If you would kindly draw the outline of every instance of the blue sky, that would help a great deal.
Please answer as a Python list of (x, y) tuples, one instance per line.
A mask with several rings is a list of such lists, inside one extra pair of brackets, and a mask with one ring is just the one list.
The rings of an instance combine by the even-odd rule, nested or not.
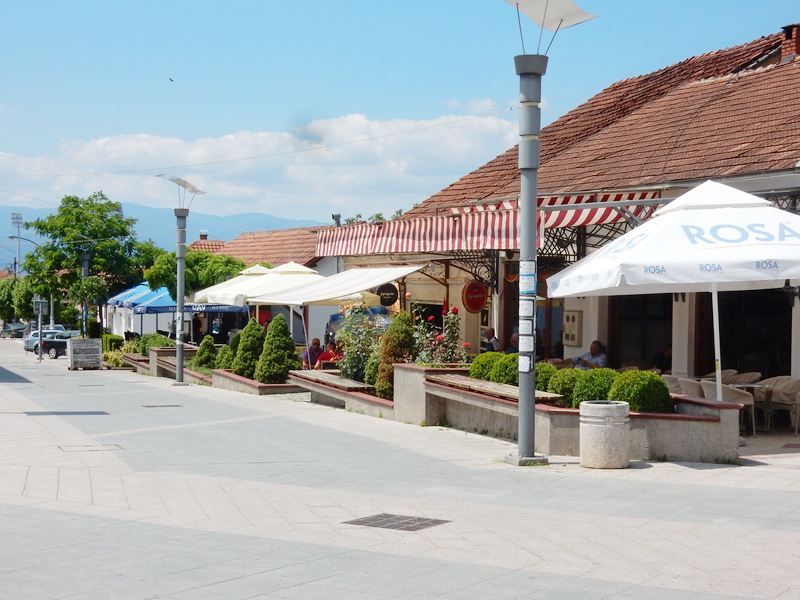
[[(176, 186), (153, 176), (165, 172), (184, 178), (208, 193), (192, 203), (193, 211), (219, 215), (258, 211), (286, 218), (329, 221), (332, 211), (348, 216), (409, 209), (517, 143), (517, 81), (512, 57), (523, 52), (515, 9), (501, 0), (363, 0), (161, 1), (115, 2), (54, 0), (50, 2), (5, 2), (0, 23), (2, 82), (0, 97), (0, 205), (56, 208), (63, 195), (86, 196), (101, 189), (112, 200), (161, 207), (176, 206)], [(780, 31), (780, 26), (800, 21), (798, 0), (577, 0), (579, 5), (599, 18), (559, 32), (548, 53), (551, 59), (543, 84), (543, 121), (547, 124), (616, 81), (656, 70), (692, 56), (745, 42)], [(523, 34), (526, 53), (536, 53), (539, 29), (523, 16)], [(542, 53), (553, 35), (544, 31)]]

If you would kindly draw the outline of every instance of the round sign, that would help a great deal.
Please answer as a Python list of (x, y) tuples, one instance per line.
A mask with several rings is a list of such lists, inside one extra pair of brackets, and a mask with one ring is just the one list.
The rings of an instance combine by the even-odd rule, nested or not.
[(382, 306), (391, 306), (397, 302), (399, 294), (396, 286), (390, 283), (381, 285), (377, 288), (375, 293), (380, 297), (380, 302)]
[(475, 280), (472, 280), (466, 283), (462, 291), (462, 299), (464, 307), (469, 313), (478, 313), (484, 308), (487, 302), (488, 295), (487, 290), (485, 285)]

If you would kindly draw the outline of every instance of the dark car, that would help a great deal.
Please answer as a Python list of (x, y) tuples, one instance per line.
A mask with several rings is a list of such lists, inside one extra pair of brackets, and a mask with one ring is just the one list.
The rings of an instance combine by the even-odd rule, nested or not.
[(67, 351), (67, 340), (77, 336), (81, 333), (77, 331), (61, 331), (50, 337), (44, 337), (41, 342), (42, 354), (46, 354), (50, 359), (56, 359), (60, 356), (66, 355)]
[(0, 332), (0, 338), (22, 338), (23, 336), (26, 325), (23, 323), (7, 323)]

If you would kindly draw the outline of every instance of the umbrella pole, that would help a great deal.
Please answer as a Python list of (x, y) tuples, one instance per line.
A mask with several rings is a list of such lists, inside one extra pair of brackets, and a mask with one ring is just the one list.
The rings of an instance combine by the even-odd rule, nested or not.
[(719, 321), (719, 310), (717, 284), (713, 283), (711, 287), (712, 301), (712, 313), (714, 337), (715, 366), (716, 376), (716, 384), (717, 400), (722, 402), (722, 387), (721, 364), (721, 351)]

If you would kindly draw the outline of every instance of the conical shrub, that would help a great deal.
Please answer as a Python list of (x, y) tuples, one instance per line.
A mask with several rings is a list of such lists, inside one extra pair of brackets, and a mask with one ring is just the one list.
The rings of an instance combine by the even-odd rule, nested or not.
[(381, 357), (375, 384), (376, 394), (380, 397), (393, 400), (393, 364), (411, 361), (414, 343), (412, 315), (402, 310), (394, 319), (382, 338), (380, 354)]
[(263, 345), (262, 352), (258, 360), (255, 371), (254, 379), (263, 383), (285, 383), (289, 370), (300, 369), (302, 365), (301, 361), (295, 350), (295, 345), (288, 328), (284, 315), (278, 313), (270, 324)]
[(233, 373), (246, 378), (253, 379), (255, 368), (262, 351), (264, 343), (265, 335), (263, 327), (258, 324), (255, 319), (251, 319), (243, 330), (239, 334), (240, 338), (233, 363)]

